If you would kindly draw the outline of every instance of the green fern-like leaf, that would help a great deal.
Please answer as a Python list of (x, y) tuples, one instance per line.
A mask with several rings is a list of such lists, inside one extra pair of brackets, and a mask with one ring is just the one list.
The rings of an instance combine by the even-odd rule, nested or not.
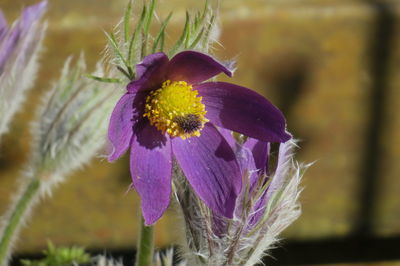
[(47, 250), (43, 251), (43, 254), (46, 256), (42, 259), (38, 260), (21, 260), (21, 264), (24, 266), (68, 266), (89, 263), (91, 259), (91, 256), (85, 252), (84, 248), (78, 247), (56, 247), (49, 241)]

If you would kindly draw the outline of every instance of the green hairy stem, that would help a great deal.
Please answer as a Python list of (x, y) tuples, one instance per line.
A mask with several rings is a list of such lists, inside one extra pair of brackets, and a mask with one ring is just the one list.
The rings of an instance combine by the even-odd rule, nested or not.
[(136, 257), (136, 261), (135, 265), (138, 266), (147, 266), (152, 265), (153, 254), (154, 250), (154, 231), (153, 226), (145, 226), (143, 217), (142, 216), (141, 221), (140, 235), (139, 237), (137, 250)]
[(10, 256), (12, 243), (16, 235), (16, 232), (20, 226), (27, 214), (29, 209), (32, 205), (33, 200), (39, 195), (39, 189), (41, 184), (39, 178), (31, 178), (30, 182), (22, 193), (17, 197), (15, 203), (17, 204), (12, 204), (10, 209), (8, 213), (11, 214), (6, 217), (4, 228), (1, 232), (0, 239), (0, 265), (7, 265), (7, 261), (9, 256)]

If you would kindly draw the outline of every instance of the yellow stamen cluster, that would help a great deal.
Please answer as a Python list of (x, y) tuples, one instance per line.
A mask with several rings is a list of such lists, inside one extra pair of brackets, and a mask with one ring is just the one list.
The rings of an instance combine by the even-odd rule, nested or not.
[(144, 118), (147, 117), (152, 125), (162, 132), (166, 132), (172, 137), (180, 137), (184, 139), (194, 136), (200, 136), (200, 132), (204, 125), (208, 121), (205, 117), (206, 112), (204, 104), (201, 103), (202, 97), (197, 96), (198, 92), (190, 85), (183, 81), (172, 82), (169, 79), (162, 84), (162, 87), (156, 90), (152, 91), (146, 99)]

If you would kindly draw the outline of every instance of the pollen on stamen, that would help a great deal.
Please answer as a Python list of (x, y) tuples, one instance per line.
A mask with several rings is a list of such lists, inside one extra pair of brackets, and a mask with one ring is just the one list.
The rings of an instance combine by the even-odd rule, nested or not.
[(147, 117), (152, 125), (162, 132), (167, 133), (172, 137), (180, 137), (184, 139), (194, 136), (199, 136), (204, 125), (209, 120), (205, 118), (206, 111), (204, 104), (201, 103), (202, 98), (197, 96), (198, 92), (190, 85), (183, 81), (172, 82), (168, 80), (162, 84), (162, 87), (150, 93), (146, 100), (144, 117)]

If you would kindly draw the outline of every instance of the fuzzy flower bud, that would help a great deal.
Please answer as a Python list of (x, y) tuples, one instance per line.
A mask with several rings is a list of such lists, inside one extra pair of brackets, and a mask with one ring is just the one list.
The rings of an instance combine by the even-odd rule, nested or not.
[[(270, 144), (241, 136), (239, 143), (233, 138), (230, 132), (223, 130), (221, 131), (232, 146), (240, 165), (243, 178), (243, 185), (242, 190), (237, 200), (233, 219), (228, 219), (217, 215), (203, 204), (187, 187), (188, 185), (183, 178), (175, 178), (176, 195), (182, 210), (186, 226), (186, 249), (185, 255), (189, 265), (255, 265), (261, 262), (263, 258), (278, 240), (279, 234), (295, 220), (299, 217), (301, 212), (298, 200), (301, 190), (299, 186), (302, 174), (307, 166), (297, 164), (293, 159), (293, 150), (296, 144), (291, 140), (280, 144), (275, 170), (272, 172), (267, 166), (270, 160)], [(181, 175), (180, 170), (176, 168), (176, 175)]]
[[(103, 147), (110, 113), (118, 96), (110, 84), (94, 82), (90, 79), (82, 77), (87, 69), (82, 56), (76, 65), (70, 68), (70, 60), (67, 60), (60, 79), (54, 84), (52, 89), (44, 96), (32, 131), (33, 139), (32, 155), (28, 165), (28, 170), (20, 181), (19, 191), (15, 194), (11, 204), (0, 224), (0, 266), (7, 265), (10, 257), (14, 242), (17, 237), (22, 224), (27, 221), (35, 205), (46, 193), (51, 195), (51, 189), (73, 170), (90, 160), (99, 149)], [(96, 73), (103, 74), (100, 64)]]
[[(34, 142), (32, 158), (32, 163), (33, 167), (44, 173), (56, 178), (64, 175), (85, 163), (94, 156), (97, 151), (103, 147), (110, 113), (117, 98), (119, 96), (113, 88), (113, 84), (95, 82), (88, 78), (83, 77), (86, 70), (85, 62), (82, 56), (74, 67), (70, 67), (70, 58), (66, 62), (62, 74), (58, 82), (54, 84), (52, 89), (42, 98), (42, 104), (32, 131), (34, 138)], [(96, 73), (103, 74), (101, 66), (98, 65)]]
[(8, 124), (24, 100), (26, 91), (32, 87), (38, 67), (37, 60), (46, 28), (46, 25), (40, 21), (46, 9), (47, 2), (43, 1), (38, 4), (25, 8), (19, 20), (15, 21), (12, 26), (8, 26), (0, 10), (0, 117), (0, 136), (8, 130)]

